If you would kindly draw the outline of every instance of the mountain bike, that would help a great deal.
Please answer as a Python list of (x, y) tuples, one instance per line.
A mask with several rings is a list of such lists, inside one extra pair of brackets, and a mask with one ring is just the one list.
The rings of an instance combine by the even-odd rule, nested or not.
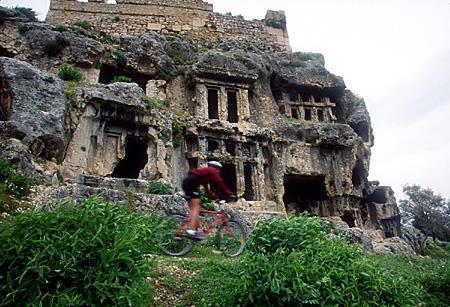
[[(230, 257), (239, 256), (244, 250), (247, 239), (247, 235), (245, 230), (241, 223), (235, 220), (229, 218), (225, 212), (221, 207), (222, 203), (218, 203), (219, 207), (219, 211), (200, 210), (200, 218), (203, 230), (206, 235), (206, 241), (215, 232), (214, 242), (217, 249), (224, 255)], [(164, 218), (157, 232), (157, 240), (160, 248), (166, 255), (175, 256), (183, 256), (190, 252), (194, 244), (199, 243), (205, 243), (205, 240), (200, 241), (193, 238), (186, 233), (189, 223), (188, 217), (180, 214), (171, 214)]]

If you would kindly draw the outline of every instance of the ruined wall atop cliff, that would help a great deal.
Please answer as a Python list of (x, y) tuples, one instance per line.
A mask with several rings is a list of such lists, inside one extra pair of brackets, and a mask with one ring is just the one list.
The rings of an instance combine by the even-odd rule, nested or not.
[(151, 0), (119, 0), (113, 4), (100, 0), (91, 0), (87, 2), (82, 2), (75, 0), (51, 0), (50, 8), (46, 21), (50, 24), (72, 24), (78, 21), (87, 21), (97, 28), (111, 34), (130, 34), (134, 35), (152, 31), (167, 35), (183, 35), (199, 41), (211, 41), (215, 42), (225, 39), (238, 39), (276, 50), (290, 50), (289, 39), (287, 32), (285, 16), (283, 12), (268, 11), (265, 19), (248, 21), (241, 17), (228, 14), (224, 15), (213, 12), (212, 4), (199, 0), (169, 0), (165, 1)]

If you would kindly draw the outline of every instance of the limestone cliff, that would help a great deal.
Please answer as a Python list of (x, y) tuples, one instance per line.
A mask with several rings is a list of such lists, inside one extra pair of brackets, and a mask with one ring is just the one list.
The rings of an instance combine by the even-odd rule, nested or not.
[[(180, 188), (182, 178), (189, 169), (205, 165), (209, 159), (222, 161), (227, 184), (239, 197), (238, 208), (244, 212), (289, 213), (309, 212), (367, 230), (378, 239), (400, 235), (399, 214), (392, 191), (368, 180), (371, 149), (374, 139), (369, 114), (363, 100), (347, 89), (342, 78), (327, 71), (322, 54), (289, 52), (289, 48), (275, 48), (264, 43), (254, 43), (239, 36), (223, 35), (218, 39), (199, 39), (195, 31), (174, 35), (172, 31), (145, 31), (134, 36), (114, 32), (114, 27), (108, 27), (109, 31), (87, 30), (75, 25), (53, 25), (27, 22), (23, 18), (0, 12), (0, 117), (2, 145), (18, 138), (33, 157), (56, 162), (42, 174), (49, 179), (57, 172), (63, 175), (66, 184), (74, 183), (96, 187), (107, 185), (113, 189), (127, 186), (141, 192), (146, 181), (161, 180)], [(85, 80), (79, 84), (64, 83), (55, 75), (64, 64), (70, 64), (82, 71)], [(273, 12), (265, 18), (267, 26), (286, 30), (285, 19)], [(55, 12), (72, 12), (63, 6), (64, 1), (53, 1), (50, 19), (56, 21)], [(110, 83), (118, 76), (127, 76), (133, 83)], [(107, 27), (108, 20), (104, 20), (101, 28)], [(131, 1), (117, 1), (125, 5)]]

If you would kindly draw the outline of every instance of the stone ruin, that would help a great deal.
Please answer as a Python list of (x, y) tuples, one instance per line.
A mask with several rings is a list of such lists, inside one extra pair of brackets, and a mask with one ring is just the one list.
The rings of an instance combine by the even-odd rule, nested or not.
[(291, 50), (287, 30), (285, 13), (281, 11), (268, 11), (264, 19), (248, 21), (240, 16), (225, 15), (213, 12), (213, 5), (201, 0), (112, 0), (50, 0), (50, 8), (46, 21), (50, 24), (71, 24), (77, 21), (87, 21), (95, 27), (108, 33), (137, 35), (151, 31), (166, 35), (182, 35), (187, 37), (194, 38), (198, 41), (210, 41), (215, 42), (228, 39), (237, 39), (276, 50)]
[[(225, 181), (239, 198), (236, 208), (248, 215), (298, 214), (306, 211), (347, 227), (364, 229), (376, 241), (400, 235), (400, 217), (392, 189), (367, 180), (374, 137), (369, 115), (364, 100), (347, 89), (342, 78), (327, 71), (322, 54), (290, 52), (284, 13), (270, 11), (264, 20), (247, 21), (242, 18), (214, 13), (210, 4), (195, 0), (118, 0), (112, 5), (99, 0), (84, 1), (52, 0), (46, 24), (31, 22), (4, 8), (0, 12), (0, 153), (15, 152), (41, 181), (52, 181), (57, 174), (64, 181), (58, 185), (116, 191), (114, 195), (125, 189), (143, 193), (151, 180), (170, 183), (179, 191), (183, 178), (190, 169), (203, 166), (211, 159), (223, 162)], [(72, 64), (84, 73), (84, 82), (77, 84), (64, 83), (54, 75), (65, 64)], [(62, 36), (67, 42), (54, 55), (46, 52), (48, 44)], [(89, 31), (72, 24), (85, 19), (101, 31)], [(127, 76), (133, 83), (111, 82), (117, 76)], [(248, 25), (254, 32), (246, 31)]]

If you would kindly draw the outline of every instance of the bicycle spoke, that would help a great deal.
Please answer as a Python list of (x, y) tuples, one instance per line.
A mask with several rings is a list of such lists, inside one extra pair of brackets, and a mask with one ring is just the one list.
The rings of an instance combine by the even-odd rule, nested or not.
[(159, 225), (157, 233), (157, 241), (159, 246), (164, 253), (168, 255), (175, 256), (181, 256), (187, 254), (192, 248), (192, 244), (191, 240), (183, 236), (179, 236), (176, 234), (181, 232), (180, 227), (180, 222), (186, 218), (180, 215), (171, 215), (164, 219), (163, 222)]
[(220, 225), (217, 234), (217, 244), (220, 251), (226, 256), (232, 257), (240, 255), (243, 251), (245, 247), (246, 241), (246, 234), (242, 225), (235, 221), (230, 221), (226, 227), (224, 224)]

